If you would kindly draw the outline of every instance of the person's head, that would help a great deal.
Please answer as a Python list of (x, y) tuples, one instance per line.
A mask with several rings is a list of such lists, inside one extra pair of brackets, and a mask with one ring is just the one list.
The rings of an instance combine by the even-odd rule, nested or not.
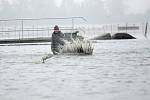
[(59, 31), (59, 27), (56, 25), (55, 24), (54, 31), (56, 33), (60, 32)]

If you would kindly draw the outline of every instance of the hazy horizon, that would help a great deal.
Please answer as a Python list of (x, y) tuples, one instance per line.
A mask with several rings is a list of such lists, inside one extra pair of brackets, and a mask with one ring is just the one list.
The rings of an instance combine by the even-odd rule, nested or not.
[(37, 18), (56, 17), (64, 17), (81, 16), (86, 18), (90, 24), (95, 24), (114, 23), (133, 23), (144, 22), (149, 21), (150, 13), (150, 0), (42, 0), (44, 1), (38, 0), (0, 0), (0, 19), (4, 19), (23, 18)]

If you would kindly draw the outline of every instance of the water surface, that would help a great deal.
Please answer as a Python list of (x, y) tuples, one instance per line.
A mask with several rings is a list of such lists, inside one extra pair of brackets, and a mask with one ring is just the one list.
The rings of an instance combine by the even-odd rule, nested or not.
[(55, 100), (150, 100), (150, 40), (106, 40), (104, 41), (93, 41), (94, 49), (93, 55), (86, 56), (72, 55), (62, 55), (54, 56), (46, 61), (46, 63), (41, 63), (41, 58), (47, 54), (47, 53), (51, 53), (50, 49), (50, 45), (39, 45), (5, 46), (0, 46), (0, 100)]

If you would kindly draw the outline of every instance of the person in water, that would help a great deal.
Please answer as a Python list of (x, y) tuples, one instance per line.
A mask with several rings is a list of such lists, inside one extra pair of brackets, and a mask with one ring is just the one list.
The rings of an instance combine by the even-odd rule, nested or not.
[(51, 49), (54, 55), (61, 53), (60, 52), (60, 51), (65, 44), (64, 39), (64, 34), (60, 31), (58, 26), (56, 25), (55, 24), (54, 31), (52, 34), (52, 38)]

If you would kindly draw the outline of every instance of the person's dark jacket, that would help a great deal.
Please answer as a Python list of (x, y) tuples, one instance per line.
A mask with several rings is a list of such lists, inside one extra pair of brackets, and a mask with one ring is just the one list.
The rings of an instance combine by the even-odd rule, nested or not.
[(57, 33), (53, 32), (52, 36), (52, 40), (51, 47), (53, 53), (55, 54), (55, 52), (59, 53), (59, 49), (61, 45), (62, 46), (66, 43), (62, 40), (64, 39), (64, 34), (60, 31)]

